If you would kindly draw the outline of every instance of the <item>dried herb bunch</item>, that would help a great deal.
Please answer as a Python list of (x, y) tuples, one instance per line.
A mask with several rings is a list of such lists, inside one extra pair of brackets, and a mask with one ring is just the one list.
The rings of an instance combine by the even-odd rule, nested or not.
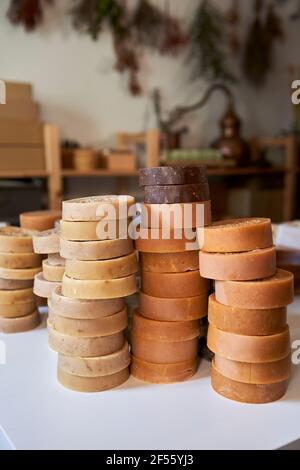
[(27, 31), (33, 31), (38, 25), (42, 23), (43, 17), (43, 2), (50, 4), (54, 2), (54, 0), (11, 0), (11, 2), (7, 14), (8, 17), (11, 22), (16, 25), (23, 25)]

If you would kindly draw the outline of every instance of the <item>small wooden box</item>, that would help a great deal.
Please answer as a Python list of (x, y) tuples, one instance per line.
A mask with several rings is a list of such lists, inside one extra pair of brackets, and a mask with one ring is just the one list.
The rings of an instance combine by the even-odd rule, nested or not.
[(132, 171), (136, 170), (137, 166), (137, 156), (133, 152), (125, 150), (118, 150), (114, 151), (110, 151), (105, 157), (107, 169), (117, 171)]

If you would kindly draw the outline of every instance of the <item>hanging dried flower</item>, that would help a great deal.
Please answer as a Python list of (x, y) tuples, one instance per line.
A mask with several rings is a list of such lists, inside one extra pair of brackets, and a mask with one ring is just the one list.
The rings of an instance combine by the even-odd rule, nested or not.
[(27, 31), (33, 31), (38, 25), (42, 23), (43, 17), (43, 2), (48, 3), (48, 4), (53, 3), (54, 0), (11, 0), (11, 2), (7, 14), (8, 17), (11, 22), (16, 25), (23, 25)]

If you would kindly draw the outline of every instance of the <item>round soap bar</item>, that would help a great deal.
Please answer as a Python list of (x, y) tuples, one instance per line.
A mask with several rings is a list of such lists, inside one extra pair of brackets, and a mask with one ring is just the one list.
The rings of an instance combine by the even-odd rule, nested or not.
[(0, 291), (0, 305), (10, 305), (20, 303), (25, 303), (30, 302), (34, 300), (33, 292), (32, 288), (26, 288), (28, 289)]
[(39, 325), (41, 321), (39, 313), (35, 309), (35, 311), (25, 316), (20, 317), (16, 318), (6, 318), (0, 317), (0, 332), (2, 333), (11, 334), (25, 332), (35, 329)]
[(35, 268), (19, 269), (0, 268), (0, 277), (4, 279), (26, 280), (33, 280), (36, 275), (42, 271), (42, 266), (40, 266)]
[(122, 278), (106, 280), (76, 280), (64, 275), (62, 285), (62, 292), (64, 296), (74, 298), (95, 300), (93, 299), (110, 299), (126, 297), (133, 294), (137, 291), (136, 275), (132, 275)]
[(211, 380), (213, 389), (219, 394), (227, 398), (238, 402), (254, 404), (262, 404), (277, 401), (285, 395), (288, 387), (288, 380), (282, 381), (277, 383), (265, 384), (250, 384), (238, 382), (224, 376), (219, 372), (213, 364), (212, 367), (212, 373)]
[(59, 234), (55, 228), (51, 230), (46, 231), (36, 234), (33, 238), (33, 245), (35, 253), (46, 254), (55, 254), (59, 252), (60, 247)]
[(49, 265), (52, 266), (65, 266), (65, 259), (60, 256), (59, 253), (54, 254), (53, 252), (53, 254), (49, 254), (47, 260)]
[(58, 368), (69, 374), (84, 377), (100, 377), (110, 375), (119, 372), (129, 366), (131, 361), (128, 344), (126, 341), (123, 348), (118, 351), (108, 355), (93, 358), (89, 357), (85, 358), (68, 356), (61, 354), (58, 355)]
[(150, 204), (165, 204), (184, 203), (201, 202), (205, 201), (210, 200), (210, 194), (209, 187), (208, 183), (200, 183), (196, 184), (175, 185), (157, 186), (145, 186), (145, 195), (144, 199), (145, 203)]
[(195, 338), (200, 336), (200, 322), (196, 320), (181, 322), (165, 322), (153, 320), (143, 317), (135, 310), (133, 317), (132, 330), (134, 334), (142, 335), (145, 338), (154, 339), (160, 341), (183, 341)]
[(130, 254), (134, 250), (132, 239), (119, 239), (113, 240), (93, 241), (77, 242), (65, 240), (61, 238), (60, 241), (60, 255), (66, 259), (87, 261), (100, 260), (104, 260), (121, 257)]
[(22, 269), (33, 268), (41, 266), (42, 260), (41, 256), (37, 254), (31, 253), (0, 253), (0, 267), (4, 268), (13, 269)]
[(200, 252), (199, 259), (200, 272), (201, 276), (209, 279), (220, 280), (244, 281), (261, 279), (273, 276), (276, 272), (276, 250), (274, 246), (266, 249), (259, 249), (251, 251), (239, 253), (216, 253)]
[(185, 341), (160, 341), (144, 337), (136, 332), (132, 332), (131, 339), (131, 347), (133, 356), (148, 362), (160, 364), (170, 364), (197, 359), (198, 347), (198, 337)]
[(48, 260), (43, 260), (43, 275), (45, 279), (45, 280), (53, 282), (62, 282), (62, 280), (65, 270), (65, 266), (53, 266), (49, 264)]
[(141, 224), (141, 228), (158, 228), (169, 227), (172, 229), (190, 228), (203, 227), (211, 224), (211, 201), (209, 200), (204, 202), (165, 204), (140, 204)]
[(62, 317), (85, 320), (101, 318), (112, 315), (119, 312), (125, 308), (125, 304), (124, 299), (116, 298), (118, 299), (104, 300), (85, 300), (73, 299), (63, 296), (61, 292), (61, 287), (58, 287), (53, 290), (50, 303), (53, 313)]
[(111, 354), (119, 350), (124, 346), (125, 339), (123, 331), (109, 336), (89, 337), (80, 337), (72, 335), (68, 335), (61, 333), (54, 329), (50, 321), (48, 319), (49, 345), (56, 352), (70, 356), (81, 357), (96, 357)]
[(205, 279), (201, 278), (198, 271), (194, 271), (183, 273), (173, 273), (169, 274), (161, 273), (155, 273), (144, 271), (141, 272), (142, 284), (142, 289), (145, 294), (156, 297), (169, 298), (173, 297), (176, 298), (181, 298), (199, 296), (209, 291), (209, 281)]
[(131, 371), (132, 375), (139, 380), (150, 383), (155, 383), (159, 384), (180, 382), (188, 380), (194, 376), (198, 368), (198, 360), (194, 359), (183, 362), (172, 364), (157, 364), (144, 361), (133, 356), (132, 358)]
[(51, 302), (49, 302), (49, 318), (54, 329), (64, 334), (78, 336), (88, 336), (92, 337), (97, 336), (108, 336), (117, 333), (126, 329), (128, 324), (127, 317), (127, 310), (126, 308), (119, 312), (110, 316), (102, 317), (94, 319), (73, 319), (58, 315), (53, 312), (51, 306)]
[(15, 303), (6, 305), (0, 304), (0, 317), (5, 318), (14, 318), (23, 317), (35, 311), (37, 307), (36, 304), (35, 300), (31, 300), (33, 301), (19, 303)]
[(134, 274), (138, 271), (137, 255), (136, 252), (132, 252), (132, 253), (124, 257), (98, 261), (85, 261), (67, 260), (65, 269), (66, 275), (72, 278), (80, 280), (96, 280), (115, 279), (125, 277)]
[(208, 252), (228, 253), (249, 251), (253, 250), (266, 248), (273, 245), (273, 240), (271, 220), (266, 218), (246, 218), (244, 219), (237, 219), (217, 222), (208, 227), (203, 230), (199, 230), (199, 241), (201, 250)]
[(190, 271), (194, 271), (199, 270), (199, 251), (186, 251), (188, 252), (176, 253), (151, 253), (141, 252), (140, 257), (141, 266), (144, 271), (156, 272), (161, 273), (182, 273)]
[(180, 229), (176, 229), (165, 233), (160, 229), (145, 229), (141, 228), (139, 236), (135, 243), (137, 251), (148, 253), (182, 253), (186, 251), (195, 251), (199, 249), (198, 243), (197, 243), (195, 230), (189, 229), (184, 230)]
[(129, 371), (128, 367), (121, 371), (114, 374), (110, 375), (95, 377), (85, 377), (69, 374), (59, 368), (58, 367), (57, 377), (60, 384), (69, 389), (75, 391), (85, 393), (95, 393), (115, 388), (121, 385), (127, 381), (129, 377)]
[(39, 297), (46, 298), (50, 298), (54, 289), (62, 284), (59, 282), (48, 281), (44, 278), (43, 273), (40, 273), (34, 277), (34, 286), (33, 290), (35, 295)]
[(121, 220), (110, 220), (105, 222), (105, 224), (98, 221), (87, 221), (75, 222), (62, 220), (60, 223), (60, 236), (66, 240), (75, 241), (92, 241), (112, 239), (127, 237), (129, 223), (129, 219), (123, 219)]
[(31, 280), (18, 280), (4, 279), (0, 279), (0, 290), (19, 290), (26, 289), (32, 287), (33, 287), (33, 281)]
[(273, 277), (258, 281), (248, 281), (244, 282), (232, 281), (215, 281), (215, 291), (217, 301), (223, 304), (234, 307), (249, 309), (266, 309), (283, 307), (288, 305), (293, 302), (294, 292), (294, 279), (292, 274), (279, 268)]
[(68, 221), (98, 221), (105, 218), (108, 220), (113, 220), (128, 219), (128, 211), (131, 206), (135, 204), (135, 199), (131, 196), (124, 195), (120, 196), (112, 195), (106, 196), (99, 196), (76, 199), (63, 202), (63, 210), (62, 219)]
[(26, 230), (18, 227), (6, 227), (0, 228), (0, 253), (33, 253), (33, 246), (32, 237), (37, 233), (34, 231)]
[(217, 302), (214, 293), (209, 299), (208, 319), (210, 324), (221, 330), (241, 335), (256, 336), (266, 336), (278, 333), (287, 325), (287, 311), (286, 307), (282, 307), (273, 309), (246, 309), (227, 306)]
[(239, 335), (222, 331), (210, 325), (208, 331), (207, 345), (214, 353), (227, 359), (234, 360), (239, 362), (258, 363), (271, 362), (281, 360), (290, 354), (290, 337), (289, 328), (285, 327), (281, 332), (268, 336), (253, 336)]
[(181, 298), (161, 298), (150, 296), (140, 291), (140, 299), (139, 310), (142, 315), (153, 320), (174, 322), (179, 321), (188, 321), (203, 318), (207, 316), (207, 308), (208, 298), (207, 293), (200, 296)]
[(146, 186), (169, 185), (180, 185), (200, 183), (207, 183), (207, 170), (206, 166), (194, 166), (196, 167), (188, 166), (182, 166), (178, 167), (164, 167), (144, 168), (139, 171), (139, 185), (142, 187)]
[(244, 383), (255, 384), (267, 384), (279, 382), (290, 379), (291, 371), (291, 356), (289, 355), (281, 360), (273, 362), (259, 364), (255, 364), (239, 362), (226, 359), (220, 356), (216, 355), (214, 359), (214, 364), (217, 370), (224, 376), (232, 380)]
[(39, 211), (31, 212), (24, 213), (20, 215), (20, 224), (22, 228), (40, 231), (48, 230), (54, 228), (55, 222), (61, 218), (61, 212), (53, 210), (47, 210), (43, 211)]

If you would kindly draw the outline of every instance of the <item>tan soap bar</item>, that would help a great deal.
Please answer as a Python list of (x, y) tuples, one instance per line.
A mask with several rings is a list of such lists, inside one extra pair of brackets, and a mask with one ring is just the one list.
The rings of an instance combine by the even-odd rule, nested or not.
[(35, 276), (34, 282), (34, 286), (33, 290), (34, 294), (38, 296), (39, 297), (46, 298), (50, 298), (54, 289), (62, 284), (60, 283), (62, 282), (56, 282), (48, 281), (44, 278), (43, 273), (39, 273), (39, 274)]
[(281, 331), (287, 324), (287, 308), (283, 307), (272, 309), (246, 309), (227, 306), (217, 302), (214, 293), (209, 299), (208, 319), (210, 324), (221, 330), (241, 335), (258, 336), (263, 336), (272, 335)]
[(118, 258), (108, 260), (92, 261), (67, 260), (65, 269), (66, 275), (72, 278), (80, 280), (97, 280), (116, 279), (129, 276), (136, 273), (138, 270), (137, 256), (136, 252), (132, 252), (131, 254)]
[(287, 391), (288, 387), (288, 379), (277, 383), (265, 384), (251, 384), (238, 382), (224, 376), (220, 372), (219, 373), (213, 363), (212, 368), (212, 372), (211, 381), (213, 389), (219, 394), (231, 400), (244, 403), (257, 404), (262, 404), (276, 401), (283, 397)]
[(143, 317), (136, 310), (133, 316), (132, 331), (146, 338), (162, 341), (183, 341), (195, 338), (200, 336), (200, 322), (197, 320), (182, 322), (165, 322), (153, 320)]
[(179, 253), (191, 251), (192, 252), (199, 249), (198, 243), (196, 239), (196, 234), (193, 229), (179, 230), (168, 232), (164, 235), (163, 231), (159, 229), (144, 229), (140, 228), (140, 238), (136, 239), (135, 244), (136, 248), (139, 252), (160, 254), (165, 253), (169, 254), (174, 253)]
[(227, 253), (250, 251), (258, 249), (264, 249), (273, 245), (273, 241), (271, 220), (266, 218), (245, 218), (243, 219), (237, 219), (222, 221), (214, 223), (210, 226), (198, 231), (198, 236), (201, 250), (208, 252)]
[(288, 327), (283, 328), (281, 332), (268, 336), (253, 336), (239, 335), (222, 331), (209, 324), (207, 341), (207, 345), (212, 352), (227, 359), (234, 360), (239, 362), (258, 363), (271, 362), (281, 360), (290, 354), (290, 335)]
[(69, 374), (84, 377), (101, 377), (113, 374), (123, 370), (130, 365), (131, 360), (130, 356), (128, 343), (126, 341), (123, 348), (111, 354), (98, 357), (73, 357), (60, 354), (58, 356), (58, 368)]
[(24, 229), (17, 227), (10, 227), (6, 227), (0, 228), (0, 253), (33, 253), (33, 245), (32, 238), (37, 232)]
[(25, 332), (35, 329), (39, 325), (41, 321), (39, 313), (36, 310), (31, 313), (25, 316), (20, 317), (16, 318), (6, 318), (0, 317), (0, 332), (2, 333), (11, 334)]
[(4, 279), (26, 280), (33, 280), (36, 275), (42, 271), (42, 266), (41, 266), (34, 268), (18, 269), (0, 268), (0, 277)]
[(14, 318), (23, 317), (35, 311), (37, 307), (35, 300), (31, 300), (33, 301), (18, 303), (8, 304), (6, 305), (0, 304), (0, 317), (5, 318)]
[(26, 303), (30, 302), (34, 300), (33, 292), (32, 288), (26, 288), (28, 289), (12, 290), (3, 291), (5, 290), (0, 290), (0, 305), (11, 305), (21, 303)]
[(47, 258), (49, 266), (65, 266), (65, 259), (60, 256), (59, 253), (54, 253), (52, 254), (48, 254), (48, 258)]
[(45, 280), (53, 282), (62, 282), (63, 276), (65, 272), (65, 266), (53, 266), (49, 264), (48, 260), (43, 260), (43, 265), (42, 263), (43, 269), (43, 275), (45, 279)]
[(132, 196), (124, 195), (119, 196), (113, 195), (109, 195), (107, 196), (98, 196), (76, 199), (63, 202), (63, 210), (62, 219), (68, 221), (98, 221), (105, 218), (108, 220), (113, 220), (128, 219), (128, 212), (130, 207), (135, 204), (135, 200)]
[(141, 227), (146, 228), (151, 228), (156, 229), (164, 227), (170, 227), (174, 229), (202, 227), (211, 224), (211, 201), (206, 201), (202, 202), (186, 203), (164, 204), (141, 204), (140, 208), (141, 220)]
[(62, 292), (64, 296), (73, 298), (86, 299), (110, 299), (126, 297), (134, 294), (137, 290), (137, 283), (135, 274), (123, 278), (106, 280), (76, 280), (64, 275), (62, 285)]
[(232, 380), (244, 383), (255, 384), (267, 384), (279, 382), (290, 379), (291, 371), (291, 356), (289, 355), (281, 360), (272, 362), (257, 364), (246, 363), (229, 360), (220, 356), (216, 355), (214, 359), (214, 364), (217, 370), (224, 376)]
[(62, 238), (72, 241), (92, 241), (112, 239), (127, 237), (128, 233), (129, 219), (123, 219), (121, 220), (109, 220), (104, 223), (100, 223), (99, 221), (88, 221), (74, 222), (63, 220), (60, 223), (60, 234)]
[(199, 251), (186, 251), (181, 253), (151, 253), (141, 252), (140, 256), (140, 260), (143, 270), (146, 271), (162, 273), (180, 273), (199, 270)]
[(271, 247), (269, 248), (239, 253), (214, 253), (200, 252), (199, 257), (200, 273), (202, 277), (210, 279), (227, 281), (226, 280), (238, 281), (257, 280), (273, 276), (276, 272), (276, 247)]
[(160, 341), (144, 337), (136, 332), (132, 332), (131, 337), (131, 347), (133, 356), (134, 356), (145, 361), (160, 364), (171, 364), (196, 359), (198, 352), (198, 337), (184, 341)]
[(59, 383), (65, 387), (74, 391), (85, 393), (95, 393), (115, 388), (121, 385), (127, 381), (129, 377), (129, 368), (127, 367), (121, 371), (111, 375), (96, 377), (85, 377), (73, 375), (67, 373), (59, 368), (57, 375)]
[(87, 261), (100, 260), (106, 260), (114, 258), (118, 258), (130, 254), (134, 250), (132, 239), (121, 239), (111, 240), (93, 241), (77, 242), (66, 240), (62, 238), (60, 240), (60, 255), (66, 259)]
[(207, 309), (208, 297), (207, 293), (198, 296), (181, 298), (162, 298), (150, 296), (140, 291), (140, 299), (139, 310), (142, 315), (153, 320), (174, 322), (179, 321), (186, 321), (199, 319), (207, 316)]
[(125, 304), (124, 299), (119, 298), (106, 300), (82, 300), (69, 298), (62, 295), (61, 286), (54, 289), (52, 293), (51, 300), (50, 302), (53, 313), (62, 317), (87, 320), (101, 318), (112, 315), (119, 312), (125, 308)]
[(53, 311), (51, 307), (51, 300), (49, 303), (49, 318), (55, 330), (68, 335), (83, 336), (88, 336), (92, 337), (97, 336), (108, 336), (126, 329), (128, 324), (127, 313), (127, 309), (125, 308), (121, 311), (113, 315), (92, 319), (75, 319), (57, 315)]
[(124, 345), (125, 339), (123, 331), (109, 336), (89, 337), (81, 337), (72, 335), (68, 335), (61, 333), (54, 329), (50, 321), (48, 319), (49, 344), (52, 349), (57, 352), (68, 356), (83, 357), (96, 357), (111, 354), (121, 349)]
[(19, 280), (5, 279), (1, 279), (0, 277), (0, 290), (21, 290), (33, 287), (33, 281), (31, 280)]
[(44, 254), (56, 254), (59, 252), (60, 248), (59, 232), (55, 229), (46, 231), (36, 234), (33, 238), (33, 245), (35, 253)]
[(279, 269), (278, 268), (276, 274), (272, 277), (257, 281), (248, 281), (244, 282), (232, 281), (216, 281), (215, 286), (216, 300), (221, 303), (229, 306), (250, 309), (266, 309), (283, 307), (288, 305), (293, 302), (294, 292), (294, 278), (292, 273)]
[(198, 359), (193, 359), (188, 361), (172, 364), (157, 364), (144, 361), (133, 356), (132, 358), (131, 371), (132, 375), (139, 380), (150, 383), (155, 383), (159, 384), (180, 382), (188, 380), (194, 376), (198, 368)]
[(42, 259), (40, 255), (32, 253), (0, 253), (0, 267), (4, 268), (13, 269), (23, 269), (39, 267), (42, 263)]
[(141, 275), (142, 279), (142, 289), (145, 294), (156, 297), (169, 298), (173, 297), (176, 298), (181, 298), (199, 296), (209, 291), (209, 281), (205, 279), (201, 278), (198, 271), (194, 271), (183, 273), (155, 273), (142, 271)]
[(48, 230), (54, 228), (55, 222), (61, 218), (61, 212), (53, 210), (47, 210), (43, 211), (39, 211), (31, 212), (24, 213), (20, 215), (20, 224), (22, 228), (40, 231)]

